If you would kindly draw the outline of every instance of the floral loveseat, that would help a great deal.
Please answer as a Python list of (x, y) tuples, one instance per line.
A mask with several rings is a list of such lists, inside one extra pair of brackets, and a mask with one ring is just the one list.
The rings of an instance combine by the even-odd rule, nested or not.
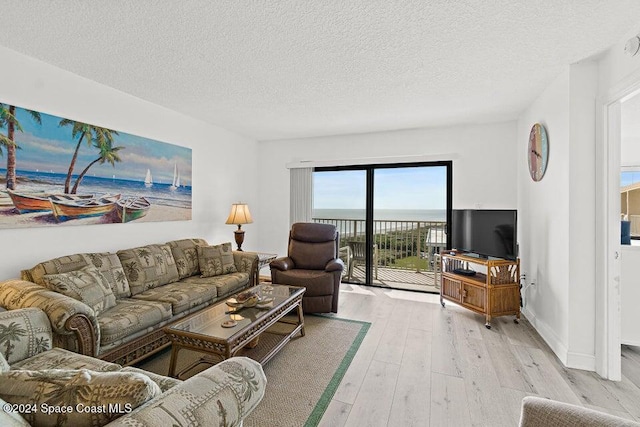
[(254, 253), (232, 251), (230, 242), (210, 247), (203, 239), (184, 239), (118, 251), (114, 253), (84, 253), (65, 256), (39, 263), (31, 269), (22, 271), (21, 278), (0, 282), (0, 306), (10, 310), (28, 307), (38, 307), (46, 313), (52, 325), (54, 345), (78, 353), (125, 365), (132, 364), (170, 344), (162, 330), (164, 326), (252, 285), (257, 272), (258, 256)]
[(45, 313), (36, 307), (0, 312), (0, 425), (4, 427), (23, 426), (127, 426), (152, 427), (165, 425), (182, 426), (240, 426), (243, 420), (260, 402), (265, 392), (266, 379), (259, 363), (246, 358), (232, 358), (206, 370), (183, 382), (178, 380), (131, 367), (125, 367), (51, 346), (52, 334), (50, 323)]

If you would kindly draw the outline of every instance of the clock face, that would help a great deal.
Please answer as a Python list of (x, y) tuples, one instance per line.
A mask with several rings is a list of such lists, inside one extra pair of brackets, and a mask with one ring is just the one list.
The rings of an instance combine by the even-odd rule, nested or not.
[(548, 160), (548, 140), (545, 128), (541, 124), (537, 123), (532, 127), (529, 138), (528, 151), (527, 157), (528, 159), (529, 173), (534, 181), (540, 181), (543, 177), (546, 171)]

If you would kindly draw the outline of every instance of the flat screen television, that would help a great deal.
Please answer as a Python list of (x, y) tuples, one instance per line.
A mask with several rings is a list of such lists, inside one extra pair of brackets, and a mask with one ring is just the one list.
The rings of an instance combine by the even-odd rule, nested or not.
[(513, 260), (517, 259), (517, 210), (468, 210), (453, 210), (451, 227), (452, 237), (451, 243), (453, 248), (461, 251), (479, 255), (481, 257), (493, 257)]

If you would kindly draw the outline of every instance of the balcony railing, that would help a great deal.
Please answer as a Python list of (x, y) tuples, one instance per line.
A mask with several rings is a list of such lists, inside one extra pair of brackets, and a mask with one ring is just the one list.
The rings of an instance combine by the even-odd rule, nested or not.
[[(446, 221), (414, 221), (392, 220), (373, 220), (375, 252), (374, 259), (377, 263), (377, 267), (405, 270), (419, 271), (434, 271), (433, 255), (446, 247)], [(337, 219), (313, 218), (314, 222), (335, 225), (340, 233), (341, 246), (346, 247), (352, 242), (365, 242), (365, 219)]]

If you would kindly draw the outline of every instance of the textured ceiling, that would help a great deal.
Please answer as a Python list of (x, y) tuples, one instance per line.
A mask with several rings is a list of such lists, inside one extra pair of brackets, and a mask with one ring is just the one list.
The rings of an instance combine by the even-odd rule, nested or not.
[(491, 0), (394, 0), (325, 0), (311, 1), (289, 0), (236, 1), (116, 0), (105, 1), (73, 0), (3, 0), (0, 9), (0, 44), (132, 95), (260, 140), (364, 132), (514, 119), (565, 66), (594, 54), (640, 30), (640, 0)]

